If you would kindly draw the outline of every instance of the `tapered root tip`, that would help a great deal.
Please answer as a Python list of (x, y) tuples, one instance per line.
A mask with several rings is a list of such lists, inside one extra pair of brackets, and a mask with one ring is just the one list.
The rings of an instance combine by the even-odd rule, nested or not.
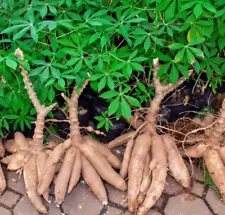
[(153, 65), (155, 66), (159, 64), (159, 60), (160, 59), (156, 58), (154, 59), (153, 60)]
[(108, 201), (103, 201), (102, 204), (104, 205), (108, 205)]

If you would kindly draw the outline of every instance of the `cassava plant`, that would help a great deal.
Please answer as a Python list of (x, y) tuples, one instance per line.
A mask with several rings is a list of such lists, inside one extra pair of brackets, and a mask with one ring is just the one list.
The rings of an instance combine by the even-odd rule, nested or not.
[[(37, 114), (36, 129), (33, 139), (25, 139), (20, 132), (15, 134), (15, 139), (4, 146), (14, 154), (2, 160), (8, 164), (8, 168), (14, 170), (24, 168), (25, 183), (28, 189), (28, 195), (36, 208), (41, 212), (47, 212), (39, 197), (43, 195), (47, 200), (48, 188), (57, 172), (55, 195), (59, 205), (63, 202), (66, 191), (70, 192), (77, 182), (81, 172), (87, 183), (99, 199), (103, 202), (107, 202), (105, 191), (100, 178), (112, 183), (107, 177), (114, 175), (122, 185), (113, 184), (115, 187), (125, 189), (124, 179), (128, 174), (128, 203), (130, 211), (135, 211), (139, 214), (145, 214), (154, 204), (160, 196), (164, 186), (168, 167), (175, 178), (185, 187), (189, 187), (190, 179), (186, 168), (175, 144), (170, 135), (159, 135), (156, 130), (156, 120), (160, 103), (169, 91), (173, 90), (189, 77), (188, 70), (193, 69), (192, 76), (196, 81), (201, 81), (202, 75), (206, 75), (207, 80), (204, 88), (210, 85), (215, 93), (225, 74), (225, 62), (223, 51), (225, 44), (225, 32), (223, 27), (225, 18), (224, 0), (213, 1), (209, 0), (191, 1), (182, 0), (178, 1), (170, 0), (124, 0), (102, 1), (79, 0), (75, 1), (67, 0), (52, 1), (26, 0), (0, 0), (0, 43), (1, 47), (0, 54), (0, 136), (6, 135), (12, 124), (15, 129), (29, 127)], [(119, 176), (112, 170), (111, 166), (118, 168), (120, 163), (115, 164), (109, 159), (116, 159), (107, 148), (96, 142), (89, 137), (81, 137), (77, 115), (78, 98), (86, 84), (82, 87), (83, 81), (89, 79), (90, 87), (109, 103), (108, 110), (99, 117), (99, 128), (104, 126), (107, 131), (111, 125), (110, 120), (113, 116), (117, 119), (124, 117), (137, 130), (120, 136), (108, 145), (109, 148), (118, 145), (128, 143), (121, 167)], [(64, 106), (68, 107), (70, 127), (70, 138), (63, 143), (51, 148), (48, 144), (42, 147), (44, 118), (49, 110), (48, 117), (54, 118), (50, 108), (45, 108), (56, 102), (56, 97), (63, 92), (65, 100)], [(145, 121), (139, 119), (139, 115), (135, 108), (139, 108), (143, 105), (149, 106)], [(37, 162), (36, 174), (29, 178), (27, 174), (31, 168), (35, 168), (36, 160), (40, 157), (47, 164), (42, 168), (43, 163)], [(23, 48), (27, 61), (14, 56), (14, 52), (17, 47)], [(95, 175), (96, 180), (101, 188), (101, 194), (90, 181), (90, 175)], [(209, 149), (208, 144), (203, 143), (202, 148), (210, 153), (210, 159), (214, 154)], [(44, 114), (39, 118), (41, 108), (46, 110)], [(26, 78), (19, 72), (19, 68), (26, 73)], [(156, 59), (152, 64), (154, 58), (160, 59), (161, 67)], [(209, 161), (207, 165), (211, 173), (211, 165)], [(67, 175), (61, 184), (63, 174)], [(183, 174), (177, 174), (182, 168)], [(28, 95), (24, 87), (24, 83), (28, 91)], [(222, 131), (214, 135), (220, 136)], [(38, 96), (33, 97), (35, 91)], [(29, 86), (32, 81), (33, 88)], [(140, 165), (141, 169), (134, 167)], [(93, 158), (100, 157), (97, 161)], [(69, 93), (72, 87), (73, 93)], [(68, 164), (69, 168), (64, 167)]]
[[(70, 193), (78, 182), (81, 172), (84, 179), (92, 191), (103, 204), (108, 204), (107, 194), (101, 178), (122, 191), (126, 190), (127, 186), (124, 180), (119, 174), (114, 171), (112, 167), (116, 168), (120, 168), (120, 160), (104, 145), (95, 141), (90, 137), (81, 137), (78, 118), (78, 99), (80, 94), (86, 86), (89, 81), (85, 81), (81, 89), (74, 87), (72, 94), (70, 99), (65, 94), (61, 94), (68, 104), (69, 119), (70, 127), (70, 138), (63, 143), (57, 145), (54, 149), (47, 151), (47, 147), (43, 146), (43, 133), (46, 114), (56, 105), (54, 104), (48, 107), (41, 105), (32, 87), (32, 83), (29, 81), (27, 70), (22, 66), (20, 66), (25, 86), (28, 92), (30, 98), (37, 111), (37, 119), (35, 123), (35, 128), (34, 135), (32, 140), (27, 139), (20, 133), (15, 133), (15, 139), (6, 144), (6, 148), (10, 151), (15, 153), (2, 159), (2, 162), (8, 165), (9, 170), (23, 170), (25, 184), (28, 196), (35, 208), (42, 213), (47, 213), (47, 210), (41, 200), (42, 195), (48, 202), (48, 197), (49, 187), (54, 178), (55, 174), (58, 173), (55, 182), (55, 198), (57, 204), (61, 204), (64, 200), (65, 194)], [(24, 62), (24, 56), (21, 50), (17, 49), (15, 53), (20, 60)], [(89, 127), (87, 129), (93, 132), (94, 130)]]
[[(224, 140), (225, 118), (225, 101), (224, 99), (219, 115), (216, 117), (210, 114), (207, 115), (204, 120), (195, 119), (194, 123), (198, 124), (199, 128), (188, 133), (183, 140), (183, 142), (186, 146), (184, 150), (182, 150), (182, 154), (184, 157), (195, 158), (204, 158), (205, 165), (208, 171), (210, 176), (218, 189), (222, 197), (223, 201), (225, 201), (225, 187), (224, 183), (225, 177), (225, 153)], [(187, 140), (191, 133), (191, 143)], [(199, 134), (199, 131), (203, 131), (203, 134)], [(201, 139), (198, 137), (201, 136)]]
[[(43, 144), (44, 135), (43, 134), (44, 130), (45, 118), (47, 116), (48, 112), (52, 110), (56, 104), (46, 107), (43, 105), (41, 105), (36, 94), (33, 89), (32, 84), (29, 78), (27, 70), (22, 66), (20, 66), (21, 72), (23, 79), (25, 87), (27, 90), (29, 97), (37, 111), (37, 119), (35, 122), (35, 127), (34, 134), (32, 140), (28, 141), (21, 133), (15, 133), (15, 140), (11, 142), (10, 146), (15, 153), (6, 157), (2, 159), (2, 162), (8, 165), (8, 169), (13, 170), (23, 170), (23, 173), (27, 195), (34, 206), (39, 212), (43, 213), (47, 213), (47, 209), (44, 205), (37, 191), (37, 185), (39, 180), (42, 175), (43, 168), (48, 155), (45, 150), (45, 146)], [(15, 54), (19, 60), (24, 61), (24, 57), (23, 53), (20, 49), (16, 49)], [(48, 190), (45, 194), (45, 198), (48, 199)]]
[(187, 168), (184, 162), (177, 146), (173, 138), (168, 135), (159, 135), (156, 128), (157, 118), (161, 102), (166, 95), (175, 89), (185, 81), (185, 78), (180, 79), (175, 85), (169, 84), (163, 85), (157, 77), (158, 70), (160, 66), (158, 59), (154, 59), (153, 66), (153, 81), (156, 93), (156, 94), (152, 101), (150, 106), (147, 111), (147, 115), (142, 123), (141, 119), (137, 119), (139, 123), (132, 123), (132, 126), (137, 128), (137, 132), (124, 136), (124, 139), (119, 138), (114, 140), (107, 145), (109, 148), (113, 148), (127, 140), (127, 144), (123, 160), (120, 171), (120, 175), (124, 178), (128, 177), (128, 208), (130, 212), (134, 212), (140, 215), (145, 215), (160, 197), (164, 189), (168, 168), (169, 168), (172, 175), (183, 187), (188, 188), (190, 187), (191, 179)]

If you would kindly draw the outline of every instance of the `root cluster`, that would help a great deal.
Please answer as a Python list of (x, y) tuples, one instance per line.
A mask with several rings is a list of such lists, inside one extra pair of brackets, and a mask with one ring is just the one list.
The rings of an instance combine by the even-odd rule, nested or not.
[[(130, 212), (134, 212), (139, 215), (145, 215), (160, 197), (164, 189), (168, 168), (170, 171), (172, 176), (185, 188), (189, 188), (191, 184), (191, 178), (177, 146), (173, 138), (169, 135), (159, 135), (156, 130), (156, 120), (159, 110), (161, 101), (167, 94), (175, 89), (186, 80), (182, 79), (175, 85), (170, 84), (163, 86), (157, 77), (157, 73), (159, 65), (158, 59), (155, 59), (153, 63), (154, 69), (154, 85), (156, 90), (156, 94), (149, 108), (144, 122), (140, 123), (140, 119), (136, 124), (132, 122), (132, 126), (136, 127), (137, 131), (131, 137), (127, 135), (124, 139), (128, 140), (120, 172), (121, 176), (128, 177), (128, 208)], [(108, 148), (112, 148), (120, 143), (115, 140), (108, 144)]]
[[(155, 96), (151, 103), (144, 120), (136, 118), (135, 120), (131, 119), (129, 124), (137, 130), (122, 135), (111, 142), (106, 146), (93, 139), (89, 136), (81, 136), (78, 118), (78, 98), (88, 83), (87, 79), (81, 88), (75, 87), (70, 97), (63, 94), (62, 95), (68, 105), (69, 120), (70, 126), (70, 135), (68, 139), (62, 143), (58, 144), (50, 142), (43, 146), (43, 133), (46, 114), (56, 106), (54, 104), (48, 107), (41, 105), (34, 91), (26, 69), (20, 65), (21, 72), (29, 97), (37, 111), (37, 117), (35, 131), (32, 139), (26, 138), (19, 132), (15, 132), (15, 138), (6, 142), (5, 149), (13, 154), (2, 159), (1, 162), (7, 165), (8, 170), (23, 172), (27, 195), (34, 206), (40, 213), (47, 213), (47, 207), (43, 204), (41, 196), (48, 201), (49, 187), (54, 181), (55, 202), (59, 205), (63, 203), (66, 193), (70, 193), (79, 181), (81, 175), (91, 190), (100, 201), (104, 204), (108, 203), (107, 194), (103, 182), (103, 180), (122, 191), (128, 190), (128, 207), (129, 211), (139, 215), (145, 215), (154, 205), (160, 197), (164, 189), (168, 170), (175, 179), (185, 188), (189, 188), (191, 184), (191, 178), (182, 156), (197, 158), (203, 157), (210, 174), (212, 178), (225, 200), (225, 148), (223, 145), (223, 134), (225, 130), (225, 100), (223, 103), (219, 117), (216, 121), (211, 115), (207, 116), (204, 121), (198, 120), (194, 121), (200, 127), (205, 127), (205, 129), (199, 129), (205, 133), (199, 135), (198, 130), (187, 133), (183, 141), (182, 147), (189, 144), (187, 148), (183, 147), (181, 152), (171, 134), (159, 134), (156, 124), (156, 121), (161, 102), (168, 93), (174, 90), (186, 80), (184, 78), (180, 79), (176, 85), (169, 84), (164, 86), (157, 77), (157, 72), (159, 67), (159, 63), (158, 59), (154, 59), (153, 63), (154, 69), (153, 78), (153, 82), (156, 92)], [(122, 163), (110, 150), (126, 143), (126, 149), (124, 154)], [(5, 180), (0, 165), (0, 192), (4, 190), (6, 186)], [(20, 60), (24, 60), (23, 52), (18, 48), (15, 53)], [(4, 148), (0, 145), (0, 156), (4, 157)], [(88, 131), (94, 131), (89, 126)], [(124, 180), (128, 178), (128, 185)], [(119, 169), (118, 173), (113, 169)]]
[[(108, 204), (107, 194), (102, 179), (118, 189), (122, 191), (127, 190), (127, 185), (124, 180), (113, 168), (119, 169), (121, 165), (120, 160), (104, 145), (94, 140), (90, 136), (81, 137), (78, 118), (78, 100), (79, 96), (87, 85), (88, 81), (85, 81), (81, 89), (74, 87), (72, 94), (70, 98), (64, 95), (62, 95), (68, 104), (69, 119), (70, 127), (70, 138), (61, 144), (49, 143), (43, 146), (43, 134), (45, 119), (49, 111), (53, 109), (55, 104), (48, 107), (41, 105), (34, 91), (26, 69), (20, 65), (21, 72), (25, 86), (27, 90), (29, 97), (37, 111), (37, 117), (35, 131), (32, 139), (27, 139), (21, 133), (16, 132), (13, 140), (9, 140), (5, 144), (6, 149), (13, 154), (2, 159), (2, 163), (6, 164), (9, 170), (23, 172), (27, 195), (35, 208), (41, 213), (47, 213), (47, 209), (42, 201), (41, 196), (48, 202), (49, 187), (54, 180), (55, 187), (55, 201), (59, 206), (64, 200), (65, 194), (71, 192), (78, 182), (81, 174), (89, 187), (99, 200), (104, 204)], [(23, 52), (18, 48), (15, 53), (20, 60), (24, 60)], [(2, 190), (6, 186), (2, 184)], [(3, 184), (5, 180), (0, 180)]]

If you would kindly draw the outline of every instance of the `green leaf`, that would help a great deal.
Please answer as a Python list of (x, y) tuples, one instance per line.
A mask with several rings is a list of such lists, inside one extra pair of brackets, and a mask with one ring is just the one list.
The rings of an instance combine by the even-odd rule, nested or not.
[(55, 16), (57, 13), (57, 11), (55, 7), (50, 5), (48, 5), (50, 12), (54, 14)]
[(162, 11), (165, 10), (171, 1), (172, 0), (165, 0), (161, 1), (158, 1), (160, 2), (156, 4), (156, 8), (158, 11)]
[(0, 88), (0, 97), (4, 97), (4, 92), (2, 88)]
[(115, 86), (113, 81), (111, 77), (109, 76), (107, 76), (107, 83), (108, 87), (112, 90), (114, 90)]
[(130, 106), (122, 96), (121, 101), (121, 112), (124, 117), (129, 120), (129, 119), (131, 115), (131, 110)]
[(46, 81), (49, 77), (49, 67), (46, 67), (40, 75), (40, 79), (42, 83)]
[(174, 17), (176, 8), (176, 1), (172, 1), (168, 7), (165, 12), (165, 20), (168, 21), (169, 21)]
[(52, 85), (55, 81), (55, 79), (51, 79), (48, 81), (47, 82), (45, 85), (45, 87)]
[(186, 49), (187, 59), (188, 61), (191, 65), (195, 62), (195, 58), (191, 51), (188, 49)]
[(176, 54), (174, 60), (176, 61), (174, 62), (179, 62), (183, 59), (185, 51), (184, 47), (183, 49), (182, 49)]
[(136, 107), (141, 107), (141, 105), (139, 101), (135, 98), (127, 95), (125, 95), (125, 97), (130, 104)]
[(129, 64), (131, 65), (131, 66), (134, 70), (139, 71), (144, 71), (144, 69), (142, 65), (138, 63), (133, 62)]
[(19, 96), (15, 93), (14, 92), (12, 99), (12, 104), (11, 104), (14, 111), (17, 112), (23, 104), (22, 105), (22, 101), (20, 97), (21, 96)]
[(15, 115), (11, 114), (13, 115), (5, 115), (5, 118), (8, 119), (19, 119), (21, 117), (19, 115)]
[(110, 117), (112, 115), (118, 110), (119, 106), (119, 97), (118, 97), (112, 101), (109, 106), (108, 113)]
[(5, 99), (0, 97), (0, 106), (4, 107), (5, 108), (9, 107), (8, 106), (8, 105)]
[(133, 57), (132, 61), (137, 62), (142, 62), (148, 60), (150, 58), (144, 57), (140, 57), (142, 56), (134, 58)]
[(72, 48), (76, 47), (75, 44), (75, 43), (68, 39), (60, 39), (59, 38), (58, 43), (64, 45), (62, 46), (72, 47)]
[(103, 48), (107, 43), (108, 39), (104, 34), (101, 38), (100, 45), (101, 43), (101, 48)]
[(144, 43), (144, 50), (147, 52), (151, 46), (151, 42), (149, 36), (147, 36)]
[(206, 70), (206, 75), (209, 81), (211, 79), (213, 71), (209, 65), (207, 65)]
[(164, 46), (164, 44), (162, 40), (152, 35), (151, 38), (155, 43), (156, 44), (160, 46)]
[(196, 4), (196, 1), (191, 1), (181, 6), (181, 11), (184, 11), (190, 8)]
[(59, 86), (64, 89), (65, 87), (65, 82), (63, 78), (60, 78), (58, 81)]
[(100, 97), (105, 99), (109, 99), (114, 97), (118, 95), (119, 93), (115, 91), (106, 91), (108, 92), (104, 92), (103, 95), (102, 93)]
[(135, 18), (125, 21), (128, 23), (139, 23), (147, 20), (144, 18), (138, 17), (140, 18)]
[(188, 43), (188, 46), (193, 46), (198, 45), (204, 42), (205, 40), (205, 38), (199, 37), (199, 38), (192, 40), (190, 40), (192, 41)]
[(184, 45), (180, 43), (173, 43), (173, 44), (168, 46), (169, 49), (174, 50), (180, 49), (184, 47)]
[(92, 75), (90, 79), (91, 81), (95, 81), (102, 78), (104, 75), (105, 74), (95, 74), (97, 75)]
[(171, 62), (168, 63), (163, 65), (159, 67), (157, 75), (157, 77), (161, 77), (168, 72)]
[(54, 78), (59, 79), (60, 79), (61, 75), (60, 71), (56, 68), (52, 66), (50, 67), (51, 69), (51, 73)]
[(218, 45), (221, 52), (225, 47), (225, 37), (219, 37), (218, 41)]
[(83, 59), (80, 59), (74, 68), (74, 69), (76, 73), (80, 71), (82, 67), (83, 63)]
[(88, 20), (88, 22), (87, 23), (92, 26), (102, 26), (102, 22), (101, 22), (98, 20)]
[(217, 12), (215, 7), (211, 4), (207, 2), (205, 2), (202, 4), (205, 9), (213, 13), (216, 13)]
[(200, 17), (203, 12), (202, 4), (200, 3), (198, 3), (195, 7), (194, 9), (194, 13), (196, 17), (196, 18)]
[(113, 61), (110, 68), (110, 72), (111, 72), (115, 71), (120, 70), (124, 67), (126, 63), (125, 62), (121, 62)]
[(104, 76), (100, 81), (98, 84), (98, 91), (101, 91), (106, 85), (106, 76)]
[(12, 26), (5, 29), (0, 33), (4, 34), (8, 34), (13, 32), (23, 27), (27, 26), (27, 24), (22, 24), (20, 25)]
[(193, 65), (194, 69), (195, 70), (197, 74), (199, 74), (201, 69), (199, 62), (198, 63), (197, 59)]
[(34, 41), (37, 42), (38, 40), (38, 35), (36, 27), (32, 25), (30, 29), (31, 36)]
[(21, 30), (13, 36), (13, 39), (14, 41), (19, 39), (23, 37), (25, 34), (30, 28), (30, 26), (27, 27)]
[(39, 12), (41, 16), (41, 18), (43, 18), (47, 15), (48, 9), (46, 4), (44, 4), (39, 10)]
[(7, 57), (6, 60), (6, 65), (14, 70), (17, 68), (17, 62), (16, 61), (12, 59)]
[(48, 98), (51, 103), (54, 99), (55, 97), (55, 89), (54, 91), (53, 87), (50, 87), (49, 91), (48, 92)]
[(147, 91), (144, 84), (142, 83), (138, 80), (138, 86), (139, 88), (142, 92), (147, 93)]
[(203, 54), (202, 50), (196, 48), (190, 47), (189, 49), (197, 56), (204, 58), (204, 52)]
[(40, 66), (42, 67), (38, 67), (34, 69), (33, 69), (29, 75), (29, 76), (33, 77), (31, 76), (35, 76), (41, 73), (46, 67), (47, 66)]
[(170, 71), (169, 79), (172, 84), (175, 84), (177, 82), (179, 75), (178, 71), (175, 65), (176, 64), (172, 64), (171, 73)]
[(103, 120), (99, 122), (97, 126), (97, 130), (98, 129), (102, 128), (105, 124), (105, 122), (107, 121)]
[(90, 44), (94, 42), (98, 39), (99, 39), (101, 34), (102, 33), (98, 32), (94, 34), (90, 37), (89, 44)]
[(123, 73), (126, 78), (129, 79), (132, 73), (132, 68), (130, 64), (128, 62), (125, 67), (123, 69)]
[(188, 68), (180, 64), (178, 64), (176, 65), (180, 73), (186, 78), (188, 78), (189, 77)]
[(129, 60), (132, 60), (135, 56), (136, 58), (136, 56), (138, 52), (137, 48), (136, 50), (132, 52), (129, 56)]
[(4, 57), (0, 56), (0, 61), (1, 63), (4, 59)]

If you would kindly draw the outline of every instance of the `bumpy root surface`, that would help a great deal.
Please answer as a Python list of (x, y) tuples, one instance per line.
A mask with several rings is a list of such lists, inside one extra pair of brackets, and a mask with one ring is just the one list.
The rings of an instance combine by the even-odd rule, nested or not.
[[(224, 201), (225, 201), (225, 151), (224, 142), (225, 120), (225, 100), (224, 100), (221, 108), (220, 113), (217, 119), (211, 115), (207, 115), (204, 120), (195, 119), (195, 123), (196, 121), (204, 132), (204, 139), (206, 140), (199, 143), (196, 141), (196, 145), (186, 148), (181, 152), (183, 156), (193, 158), (199, 158), (204, 157), (205, 164), (213, 181), (219, 190)], [(197, 138), (198, 132), (196, 132), (196, 140), (199, 138)]]
[(58, 205), (62, 204), (66, 194), (71, 192), (78, 182), (81, 174), (91, 190), (103, 204), (107, 204), (108, 202), (106, 191), (104, 187), (102, 179), (118, 189), (123, 191), (127, 189), (127, 186), (124, 180), (113, 168), (119, 169), (121, 165), (120, 160), (111, 152), (109, 148), (88, 136), (81, 137), (78, 118), (78, 99), (88, 82), (86, 80), (79, 92), (77, 88), (74, 87), (71, 97), (69, 98), (63, 94), (62, 96), (68, 104), (69, 119), (70, 125), (70, 139), (59, 145), (54, 149), (47, 159), (46, 166), (44, 169), (41, 180), (39, 182), (38, 191), (41, 196), (46, 191), (53, 180), (56, 173), (56, 167), (62, 160), (62, 164), (55, 180), (55, 200)]
[[(29, 97), (37, 111), (36, 127), (32, 139), (25, 138), (22, 133), (16, 132), (13, 140), (8, 140), (5, 144), (6, 149), (13, 154), (2, 159), (1, 162), (7, 165), (8, 170), (23, 171), (25, 185), (28, 197), (36, 209), (41, 213), (47, 213), (47, 209), (42, 201), (41, 196), (48, 202), (49, 188), (54, 179), (55, 187), (55, 197), (56, 203), (60, 205), (64, 200), (66, 194), (71, 192), (78, 182), (81, 174), (89, 187), (99, 200), (104, 204), (108, 204), (107, 194), (102, 179), (114, 186), (118, 189), (123, 191), (128, 188), (124, 180), (113, 168), (121, 169), (121, 161), (111, 152), (109, 148), (88, 136), (84, 137), (80, 136), (80, 131), (78, 117), (78, 100), (79, 96), (87, 85), (88, 81), (85, 81), (82, 87), (79, 91), (75, 86), (70, 99), (66, 95), (62, 95), (68, 104), (69, 119), (70, 125), (70, 138), (63, 143), (59, 144), (51, 143), (43, 145), (43, 134), (45, 118), (55, 105), (55, 104), (48, 107), (41, 105), (34, 91), (27, 72), (24, 67), (20, 66), (21, 72)], [(0, 191), (5, 190), (5, 186), (4, 176), (0, 167)], [(24, 60), (23, 52), (18, 48), (15, 53), (20, 60)], [(90, 127), (86, 130), (90, 131)]]
[[(123, 178), (128, 177), (128, 208), (130, 212), (134, 212), (139, 215), (145, 215), (160, 197), (163, 191), (166, 181), (167, 172), (169, 167), (171, 173), (176, 180), (183, 186), (187, 188), (190, 187), (190, 176), (177, 146), (172, 137), (165, 135), (160, 136), (156, 131), (156, 119), (159, 111), (160, 103), (167, 94), (183, 83), (185, 79), (181, 79), (176, 85), (169, 84), (164, 86), (157, 77), (157, 73), (159, 65), (158, 59), (154, 59), (153, 63), (154, 67), (153, 81), (156, 90), (156, 94), (149, 107), (144, 123), (136, 117), (132, 117), (131, 125), (138, 130), (118, 138), (109, 143), (107, 147), (112, 148), (127, 143), (127, 145), (121, 167), (120, 174)], [(138, 122), (133, 119), (137, 118)]]
[[(1, 194), (5, 189), (6, 187), (6, 182), (3, 171), (2, 170), (1, 163), (0, 165), (0, 196)], [(3, 145), (0, 139), (0, 157), (4, 157), (5, 153), (5, 150)]]
[[(47, 116), (48, 112), (54, 108), (55, 104), (48, 107), (41, 105), (33, 89), (32, 84), (29, 78), (28, 73), (24, 67), (20, 65), (21, 72), (25, 86), (27, 90), (29, 97), (33, 104), (37, 112), (37, 119), (35, 123), (36, 127), (35, 128), (34, 134), (32, 139), (28, 138), (25, 138), (23, 134), (19, 132), (16, 132), (13, 140), (8, 140), (5, 144), (6, 149), (13, 154), (6, 157), (1, 160), (1, 162), (6, 164), (9, 170), (17, 171), (21, 172), (23, 169), (23, 173), (26, 190), (28, 197), (36, 209), (41, 213), (47, 213), (47, 209), (38, 193), (37, 188), (38, 182), (41, 176), (43, 170), (44, 164), (42, 159), (47, 159), (46, 149), (43, 144), (43, 134), (45, 117)], [(15, 50), (15, 54), (19, 59), (23, 61), (24, 57), (23, 52), (19, 49)], [(48, 200), (48, 190), (44, 194), (46, 200)]]

